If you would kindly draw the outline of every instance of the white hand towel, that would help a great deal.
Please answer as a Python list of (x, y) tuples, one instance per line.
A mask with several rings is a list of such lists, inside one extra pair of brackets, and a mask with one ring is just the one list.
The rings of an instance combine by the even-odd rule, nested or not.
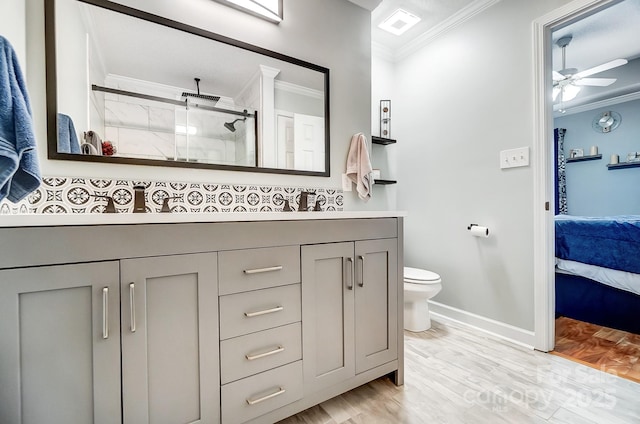
[(363, 133), (353, 134), (347, 159), (346, 172), (347, 177), (356, 185), (356, 189), (359, 197), (366, 202), (371, 196), (371, 191), (373, 183), (372, 168), (366, 144), (366, 139)]

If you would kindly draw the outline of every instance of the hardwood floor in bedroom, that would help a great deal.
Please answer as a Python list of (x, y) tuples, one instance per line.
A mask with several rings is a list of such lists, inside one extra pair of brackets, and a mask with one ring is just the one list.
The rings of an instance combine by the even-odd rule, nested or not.
[(280, 424), (396, 424), (400, 423), (479, 424), (531, 423), (536, 424), (623, 424), (640, 423), (640, 384), (584, 366), (561, 357), (527, 349), (462, 325), (433, 321), (432, 329), (419, 333), (405, 332), (405, 386), (397, 387), (387, 378), (381, 378), (318, 405), (280, 422)]
[(556, 321), (556, 345), (553, 353), (566, 358), (640, 383), (640, 335), (626, 332), (564, 317), (559, 317)]

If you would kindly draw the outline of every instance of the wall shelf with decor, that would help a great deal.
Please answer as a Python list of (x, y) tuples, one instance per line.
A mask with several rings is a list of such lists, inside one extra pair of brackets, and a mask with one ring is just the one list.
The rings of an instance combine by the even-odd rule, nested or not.
[(395, 184), (398, 182), (395, 180), (379, 179), (375, 179), (374, 182), (377, 185), (386, 185)]
[(394, 144), (398, 141), (394, 139), (380, 137), (374, 136), (372, 136), (372, 143), (374, 144), (385, 145)]
[(640, 167), (640, 161), (636, 161), (638, 162), (624, 162), (616, 164), (608, 164), (607, 166), (608, 170), (614, 170), (618, 169), (627, 168)]
[(578, 157), (571, 158), (567, 158), (566, 161), (567, 163), (576, 162), (589, 161), (594, 160), (598, 160), (602, 159), (602, 154), (598, 154), (596, 155), (590, 155)]

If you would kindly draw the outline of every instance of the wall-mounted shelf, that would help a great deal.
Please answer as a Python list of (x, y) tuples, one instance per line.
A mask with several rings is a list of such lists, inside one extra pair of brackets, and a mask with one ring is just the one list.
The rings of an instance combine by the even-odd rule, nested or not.
[(380, 137), (374, 136), (372, 136), (372, 142), (373, 144), (386, 145), (393, 144), (397, 142), (397, 140), (393, 139)]
[(395, 180), (377, 179), (374, 180), (374, 181), (376, 185), (386, 185), (395, 184), (398, 182)]
[(608, 164), (607, 166), (608, 170), (612, 170), (626, 168), (640, 167), (640, 161), (636, 162), (626, 162), (615, 164)]
[(578, 157), (571, 158), (567, 158), (566, 161), (567, 163), (576, 162), (598, 160), (602, 159), (602, 154), (598, 154), (596, 155), (590, 155)]

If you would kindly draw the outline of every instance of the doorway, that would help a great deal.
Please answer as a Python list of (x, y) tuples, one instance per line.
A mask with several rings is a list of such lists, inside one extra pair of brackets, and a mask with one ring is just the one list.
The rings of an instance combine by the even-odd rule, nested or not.
[(535, 119), (534, 132), (535, 146), (533, 158), (534, 162), (534, 237), (534, 296), (535, 314), (534, 318), (535, 336), (535, 349), (547, 352), (553, 350), (555, 342), (555, 235), (554, 223), (555, 195), (554, 179), (555, 167), (554, 160), (553, 103), (551, 89), (553, 84), (552, 71), (552, 35), (553, 31), (620, 2), (620, 0), (576, 0), (534, 21), (534, 51)]

